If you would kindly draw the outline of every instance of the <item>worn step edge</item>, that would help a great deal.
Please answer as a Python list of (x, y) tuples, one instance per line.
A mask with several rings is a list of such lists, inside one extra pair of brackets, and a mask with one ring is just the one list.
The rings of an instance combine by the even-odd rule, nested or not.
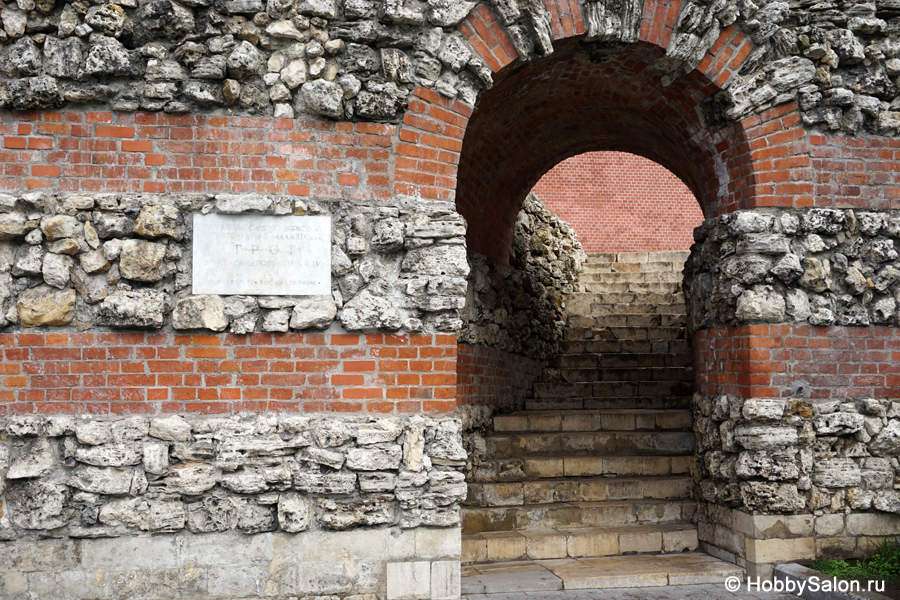
[(565, 477), (562, 473), (559, 477), (523, 480), (518, 482), (472, 482), (468, 484), (468, 495), (463, 505), (473, 507), (526, 506), (530, 504), (553, 502), (601, 501), (617, 501), (658, 499), (683, 500), (690, 499), (693, 494), (691, 478), (684, 475), (678, 476), (609, 477), (605, 476)]
[(462, 562), (466, 564), (524, 559), (547, 559), (592, 557), (622, 555), (626, 553), (677, 553), (696, 550), (699, 545), (696, 526), (688, 522), (657, 525), (627, 525), (611, 527), (565, 528), (462, 534)]
[(693, 522), (697, 507), (696, 500), (629, 500), (625, 501), (580, 502), (564, 502), (504, 507), (461, 507), (462, 533), (473, 533), (499, 531), (510, 531), (540, 528), (567, 528), (598, 527), (640, 524), (655, 524)]
[(597, 409), (590, 410), (555, 411), (547, 410), (523, 411), (505, 415), (495, 415), (493, 422), (494, 431), (506, 433), (515, 432), (553, 432), (620, 431), (637, 430), (690, 431), (693, 423), (692, 411), (685, 409)]
[(573, 455), (546, 457), (526, 457), (506, 459), (491, 459), (483, 461), (472, 472), (470, 481), (474, 483), (508, 483), (530, 479), (542, 479), (603, 476), (612, 477), (647, 476), (678, 476), (688, 474), (693, 457), (693, 453), (681, 455), (649, 456), (627, 455), (577, 456)]

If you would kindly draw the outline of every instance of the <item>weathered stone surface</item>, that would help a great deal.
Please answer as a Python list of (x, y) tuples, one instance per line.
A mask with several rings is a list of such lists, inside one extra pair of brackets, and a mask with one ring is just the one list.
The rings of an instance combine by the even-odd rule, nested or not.
[(343, 90), (338, 84), (321, 79), (317, 79), (303, 84), (300, 89), (306, 110), (311, 113), (334, 118), (340, 118), (343, 114)]
[(132, 444), (109, 444), (108, 445), (94, 446), (76, 449), (75, 454), (75, 459), (79, 462), (95, 466), (103, 467), (107, 466), (114, 467), (132, 466), (141, 464), (143, 457)]
[(211, 465), (199, 463), (184, 463), (170, 467), (165, 478), (167, 492), (191, 495), (199, 495), (215, 487), (221, 478), (221, 473)]
[(237, 506), (237, 520), (235, 528), (239, 531), (248, 534), (259, 533), (276, 529), (278, 525), (277, 514), (277, 508), (273, 506), (262, 505), (258, 504), (251, 499), (247, 499), (241, 498), (234, 501)]
[(69, 520), (65, 506), (67, 491), (66, 486), (35, 479), (30, 479), (11, 483), (6, 493), (10, 514), (10, 519), (15, 526), (28, 530), (49, 530), (64, 526)]
[(0, 214), (0, 240), (11, 240), (23, 235), (25, 232), (26, 217), (22, 213), (14, 212)]
[(116, 291), (101, 302), (99, 316), (102, 323), (110, 326), (121, 327), (155, 328), (162, 327), (166, 320), (166, 294), (159, 290), (142, 289), (133, 291)]
[(869, 445), (869, 451), (875, 456), (895, 457), (900, 451), (900, 420), (891, 419), (888, 424), (875, 438)]
[(376, 496), (354, 501), (337, 501), (319, 498), (314, 501), (321, 510), (319, 518), (323, 526), (329, 529), (341, 530), (357, 526), (371, 526), (396, 523), (397, 519), (397, 507), (391, 496)]
[(337, 314), (337, 308), (332, 298), (328, 296), (320, 297), (305, 297), (301, 299), (294, 305), (290, 320), (290, 327), (294, 329), (307, 329), (311, 328), (324, 329), (328, 327), (333, 321)]
[(150, 421), (149, 435), (156, 438), (169, 441), (188, 441), (192, 438), (191, 430), (191, 426), (183, 417), (176, 415), (155, 418)]
[(385, 448), (378, 447), (360, 448), (355, 448), (350, 450), (347, 455), (347, 466), (352, 469), (363, 471), (373, 471), (392, 470), (399, 469), (402, 456), (402, 450), (400, 445), (392, 445)]
[(125, 495), (132, 492), (132, 484), (135, 474), (131, 471), (112, 468), (101, 468), (89, 466), (84, 466), (76, 469), (72, 476), (68, 481), (68, 485), (87, 492), (110, 495)]
[(740, 487), (742, 499), (746, 507), (754, 512), (789, 512), (802, 510), (806, 504), (804, 498), (799, 494), (795, 485), (761, 482), (743, 482)]
[(10, 480), (42, 477), (50, 472), (55, 462), (54, 453), (49, 441), (45, 438), (39, 438), (31, 442), (19, 451), (17, 457), (12, 461), (6, 474), (6, 478)]
[(189, 504), (187, 508), (187, 528), (194, 533), (209, 533), (219, 531), (226, 531), (234, 528), (237, 522), (237, 507), (231, 498), (225, 498), (213, 495), (207, 495), (197, 502)]
[(363, 290), (344, 306), (340, 314), (341, 325), (349, 331), (372, 330), (394, 330), (399, 329), (402, 323), (400, 314), (390, 301), (376, 296), (367, 290)]
[(165, 236), (177, 240), (181, 240), (184, 234), (184, 228), (180, 212), (176, 207), (168, 205), (154, 205), (143, 208), (134, 223), (134, 232), (139, 235), (150, 238), (157, 238)]
[(61, 289), (69, 285), (74, 262), (71, 257), (59, 254), (47, 253), (44, 257), (41, 271), (45, 283), (54, 287)]
[(72, 321), (76, 298), (75, 289), (58, 290), (45, 286), (35, 288), (31, 288), (20, 295), (17, 304), (19, 321), (23, 327), (56, 326), (62, 326), (67, 325)]
[(119, 262), (119, 268), (121, 275), (127, 279), (144, 282), (155, 282), (161, 280), (164, 275), (164, 262), (166, 250), (165, 244), (128, 239), (123, 242)]
[(287, 493), (280, 496), (278, 501), (277, 510), (278, 522), (282, 530), (292, 533), (303, 531), (309, 528), (314, 516), (312, 504), (307, 496), (295, 493)]
[(788, 446), (797, 442), (799, 438), (796, 428), (790, 427), (751, 425), (739, 425), (734, 432), (735, 440), (743, 447), (749, 450), (762, 450)]
[(845, 458), (824, 458), (816, 461), (814, 467), (813, 480), (816, 485), (832, 488), (842, 488), (855, 486), (859, 484), (861, 479), (861, 474), (859, 465), (853, 459)]
[(215, 331), (223, 331), (228, 325), (228, 321), (225, 315), (225, 306), (223, 300), (218, 296), (192, 296), (178, 301), (173, 312), (173, 328), (178, 329), (209, 329)]

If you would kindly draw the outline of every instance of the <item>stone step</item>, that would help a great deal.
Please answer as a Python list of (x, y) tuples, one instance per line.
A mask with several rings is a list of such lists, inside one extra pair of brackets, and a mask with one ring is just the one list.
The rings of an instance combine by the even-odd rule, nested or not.
[(683, 271), (685, 262), (681, 261), (655, 260), (649, 260), (640, 262), (624, 262), (620, 261), (610, 262), (595, 262), (591, 261), (580, 264), (579, 270), (585, 273), (610, 272), (679, 272)]
[(690, 250), (684, 250), (680, 251), (654, 251), (632, 252), (600, 252), (588, 254), (588, 258), (585, 264), (611, 262), (644, 262), (653, 261), (682, 262), (686, 261), (690, 255)]
[(676, 283), (680, 284), (683, 278), (683, 274), (679, 271), (658, 271), (620, 272), (592, 270), (583, 272), (578, 274), (578, 282), (599, 282), (622, 283), (630, 282), (645, 283)]
[(513, 457), (560, 454), (591, 455), (627, 454), (648, 455), (681, 455), (691, 453), (695, 445), (695, 437), (693, 432), (653, 432), (617, 431), (613, 432), (540, 432), (518, 433), (494, 433), (485, 439), (488, 455), (495, 458), (509, 458)]
[(569, 368), (591, 368), (598, 367), (603, 368), (626, 367), (693, 367), (693, 357), (691, 352), (673, 353), (620, 353), (595, 353), (561, 354), (556, 355), (552, 361), (552, 366), (562, 369)]
[(516, 506), (562, 502), (657, 499), (690, 499), (692, 495), (692, 485), (690, 477), (595, 477), (567, 478), (563, 477), (512, 482), (474, 482), (468, 484), (468, 495), (464, 505), (489, 507), (504, 506)]
[(560, 354), (579, 354), (588, 353), (603, 354), (634, 353), (638, 354), (655, 353), (683, 353), (692, 354), (692, 348), (690, 342), (686, 339), (662, 340), (636, 340), (599, 339), (595, 340), (560, 340)]
[[(746, 574), (742, 568), (699, 552), (666, 554), (571, 558), (540, 560), (523, 560), (511, 562), (479, 563), (463, 566), (461, 588), (463, 595), (498, 593), (506, 596), (518, 592), (548, 592), (564, 590), (629, 588), (711, 584), (719, 586), (729, 577), (735, 577), (742, 582)], [(678, 593), (670, 594), (664, 593), (665, 597), (688, 597)], [(629, 594), (627, 598), (639, 598), (637, 594)], [(580, 594), (579, 598), (593, 596)], [(652, 597), (664, 597), (657, 593)]]
[(473, 482), (514, 482), (541, 479), (570, 478), (603, 476), (608, 477), (626, 477), (645, 476), (649, 477), (678, 476), (688, 474), (693, 458), (692, 453), (679, 456), (672, 455), (664, 456), (614, 455), (598, 456), (588, 456), (562, 455), (546, 457), (521, 457), (483, 460), (470, 474), (469, 480)]
[(580, 315), (593, 315), (598, 316), (614, 314), (686, 314), (686, 309), (683, 300), (663, 303), (651, 304), (630, 301), (625, 303), (610, 302), (601, 295), (579, 292), (575, 292), (567, 297), (566, 304), (569, 314)]
[(603, 410), (614, 409), (679, 409), (690, 408), (691, 402), (690, 394), (677, 396), (623, 397), (603, 397), (557, 398), (530, 398), (525, 401), (525, 410), (590, 410), (599, 409)]
[(569, 313), (567, 317), (566, 326), (572, 328), (585, 328), (594, 329), (612, 327), (685, 327), (688, 317), (684, 314), (617, 314), (595, 315), (581, 315)]
[(601, 282), (579, 281), (579, 290), (585, 292), (598, 294), (601, 298), (606, 294), (616, 294), (631, 293), (643, 295), (646, 294), (675, 294), (680, 292), (681, 287), (680, 282), (664, 283), (638, 282)]
[(642, 553), (675, 553), (695, 551), (699, 545), (696, 525), (688, 523), (666, 524), (524, 530), (464, 534), (462, 538), (462, 560), (464, 564), (530, 559), (534, 560), (610, 556)]
[(655, 340), (686, 339), (687, 335), (685, 327), (681, 326), (634, 327), (614, 326), (598, 328), (578, 327), (569, 326), (564, 330), (565, 340), (593, 339), (598, 340)]
[(534, 383), (535, 400), (563, 399), (574, 400), (592, 398), (614, 398), (668, 396), (685, 396), (693, 393), (693, 381), (601, 381), (599, 382), (558, 382), (552, 383), (540, 382)]
[(625, 381), (636, 382), (673, 381), (682, 381), (693, 382), (693, 367), (663, 367), (630, 367), (560, 368), (560, 376), (563, 381), (572, 383), (577, 382), (586, 382)]
[(586, 291), (579, 288), (577, 300), (583, 295), (593, 295), (595, 303), (600, 304), (626, 305), (631, 304), (642, 304), (656, 306), (661, 305), (684, 304), (684, 297), (682, 291), (664, 294), (656, 293), (612, 292), (599, 293)]
[(566, 502), (503, 507), (461, 507), (462, 533), (477, 533), (497, 531), (517, 531), (539, 528), (565, 528), (598, 527), (645, 524), (664, 524), (692, 522), (696, 511), (696, 500), (643, 500), (588, 502)]
[(572, 411), (525, 411), (504, 415), (495, 415), (493, 423), (495, 432), (568, 432), (653, 430), (658, 431), (673, 430), (690, 431), (693, 423), (691, 411), (687, 410), (656, 410), (614, 409), (603, 411), (576, 410)]

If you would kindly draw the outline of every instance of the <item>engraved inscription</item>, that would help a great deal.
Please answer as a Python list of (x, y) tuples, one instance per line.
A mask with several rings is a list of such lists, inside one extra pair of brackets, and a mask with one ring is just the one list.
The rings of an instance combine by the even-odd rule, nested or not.
[(326, 295), (331, 293), (331, 218), (327, 216), (281, 216), (196, 214), (194, 218), (193, 251), (193, 294), (304, 295)]

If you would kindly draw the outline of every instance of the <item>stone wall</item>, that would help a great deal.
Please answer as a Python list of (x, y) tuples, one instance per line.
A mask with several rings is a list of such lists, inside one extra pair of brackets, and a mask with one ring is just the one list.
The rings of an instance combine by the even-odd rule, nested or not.
[(775, 210), (741, 211), (705, 221), (695, 232), (696, 244), (685, 267), (685, 285), (690, 327), (694, 330), (751, 323), (806, 323), (816, 326), (895, 326), (900, 324), (897, 308), (900, 297), (900, 264), (895, 243), (900, 242), (900, 221), (890, 212), (812, 208), (808, 210)]
[[(453, 332), (463, 325), (458, 312), (463, 306), (469, 267), (465, 259), (465, 223), (450, 204), (401, 196), (378, 206), (349, 202), (326, 202), (282, 196), (242, 195), (43, 194), (33, 193), (18, 196), (0, 195), (0, 327), (63, 327), (85, 331), (96, 327), (165, 330), (213, 330), (238, 334), (326, 329), (335, 321), (346, 331)], [(313, 297), (271, 296), (217, 296), (192, 294), (192, 214), (326, 215), (332, 217), (332, 295)]]
[[(20, 109), (53, 108), (66, 104), (104, 104), (116, 111), (162, 111), (173, 113), (225, 110), (287, 118), (309, 113), (335, 119), (393, 120), (407, 107), (415, 84), (433, 88), (449, 98), (459, 97), (473, 105), (480, 90), (492, 83), (491, 69), (452, 28), (465, 19), (476, 3), (467, 1), (393, 2), (318, 0), (242, 0), (210, 1), (130, 0), (92, 5), (76, 2), (37, 2), (25, 0), (4, 5), (0, 14), (3, 27), (0, 33), (0, 106)], [(515, 19), (522, 22), (547, 18), (543, 7)]]
[(533, 193), (524, 202), (516, 221), (509, 264), (504, 266), (476, 253), (469, 252), (470, 276), (466, 304), (462, 314), (466, 326), (457, 334), (460, 341), (468, 344), (485, 346), (538, 359), (547, 359), (555, 353), (562, 338), (566, 315), (566, 296), (573, 292), (579, 266), (586, 258), (574, 231), (545, 206)]
[[(178, 113), (229, 109), (289, 118), (307, 113), (338, 119), (393, 120), (405, 110), (415, 84), (474, 105), (481, 91), (492, 86), (494, 66), (486, 62), (467, 18), (478, 3), (465, 0), (432, 0), (427, 2), (307, 0), (250, 0), (208, 1), (132, 0), (96, 5), (19, 0), (1, 8), (0, 106), (19, 109), (54, 108), (66, 103), (101, 103), (119, 111), (162, 111)], [(900, 71), (900, 15), (890, 4), (857, 3), (847, 8), (825, 3), (809, 9), (778, 3), (729, 2), (713, 4), (684, 2), (656, 69), (674, 81), (698, 66), (732, 24), (755, 43), (738, 74), (707, 110), (708, 121), (737, 120), (792, 100), (799, 101), (807, 125), (849, 132), (870, 131), (892, 136), (900, 130), (896, 78)], [(492, 2), (499, 19), (500, 55), (508, 62), (553, 53), (554, 15), (541, 2)], [(643, 7), (638, 3), (612, 3), (602, 0), (582, 3), (587, 40), (597, 43), (638, 41)]]
[(900, 403), (887, 399), (835, 400), (812, 400), (800, 398), (740, 398), (730, 395), (697, 395), (693, 404), (698, 447), (694, 476), (701, 502), (701, 539), (731, 561), (755, 563), (766, 575), (773, 563), (826, 556), (861, 556), (870, 550), (871, 543), (900, 533), (900, 493), (895, 489), (900, 465)]
[[(408, 571), (426, 570), (415, 585), (437, 585), (437, 597), (458, 597), (459, 504), (467, 492), (461, 471), (467, 455), (461, 444), (460, 421), (452, 418), (242, 415), (185, 419), (180, 416), (105, 419), (82, 416), (20, 416), (0, 421), (0, 554), (6, 567), (4, 598), (54, 597), (61, 591), (108, 597), (233, 597), (239, 595), (337, 594), (401, 597), (411, 584)], [(242, 560), (239, 577), (224, 552)]]

